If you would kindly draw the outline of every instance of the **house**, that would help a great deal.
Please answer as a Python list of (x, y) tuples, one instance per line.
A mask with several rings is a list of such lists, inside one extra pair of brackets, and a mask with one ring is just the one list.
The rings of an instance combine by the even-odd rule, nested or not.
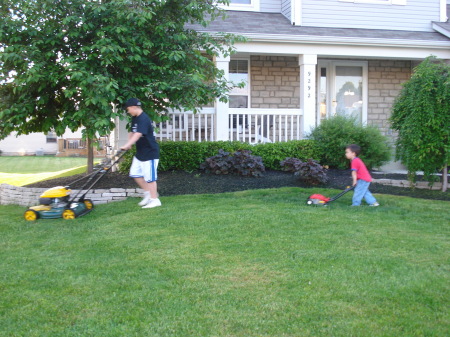
[[(87, 156), (87, 150), (86, 141), (82, 140), (82, 135), (81, 131), (73, 132), (67, 130), (62, 137), (58, 137), (55, 132), (43, 133), (32, 133), (28, 135), (22, 135), (18, 136), (17, 133), (12, 133), (4, 139), (0, 141), (0, 155), (16, 156), (39, 155), (73, 156)], [(106, 155), (106, 149), (108, 145), (108, 140), (106, 137), (102, 137), (99, 141), (99, 147), (94, 147), (94, 156), (102, 157)]]
[[(335, 115), (353, 116), (363, 123), (377, 126), (384, 134), (391, 135), (388, 119), (392, 105), (401, 88), (401, 84), (410, 78), (413, 68), (422, 60), (431, 55), (450, 60), (450, 24), (447, 20), (447, 9), (450, 14), (450, 0), (230, 0), (225, 20), (217, 19), (207, 27), (192, 25), (194, 29), (211, 33), (224, 32), (247, 36), (248, 42), (236, 44), (236, 53), (230, 57), (219, 57), (215, 60), (218, 68), (222, 69), (230, 80), (246, 81), (246, 87), (231, 90), (229, 103), (216, 102), (214, 107), (204, 108), (202, 113), (196, 115), (186, 112), (172, 111), (170, 121), (160, 124), (157, 139), (188, 140), (238, 140), (250, 142), (272, 142), (303, 138), (325, 118)], [(122, 124), (115, 135), (119, 144), (127, 138)]]
[[(245, 87), (232, 89), (228, 103), (216, 101), (214, 106), (203, 108), (200, 114), (171, 110), (169, 120), (158, 125), (157, 138), (161, 140), (237, 140), (254, 143), (284, 141), (303, 138), (324, 119), (334, 115), (354, 116), (363, 123), (377, 126), (385, 135), (392, 135), (388, 120), (393, 102), (401, 89), (401, 84), (410, 78), (413, 67), (431, 54), (450, 61), (450, 23), (446, 17), (450, 11), (450, 0), (230, 0), (225, 20), (217, 19), (207, 27), (192, 24), (190, 28), (211, 33), (226, 32), (246, 36), (248, 42), (236, 44), (236, 53), (230, 57), (216, 57), (216, 66), (224, 71), (226, 77), (237, 82), (246, 81)], [(116, 120), (117, 127), (110, 139), (117, 148), (127, 141), (126, 121)], [(25, 153), (32, 152), (42, 148), (46, 152), (62, 152), (41, 133), (40, 139), (45, 146), (32, 141)], [(0, 150), (11, 149), (12, 145), (5, 146), (6, 142), (20, 148), (16, 141), (8, 138), (0, 142)]]

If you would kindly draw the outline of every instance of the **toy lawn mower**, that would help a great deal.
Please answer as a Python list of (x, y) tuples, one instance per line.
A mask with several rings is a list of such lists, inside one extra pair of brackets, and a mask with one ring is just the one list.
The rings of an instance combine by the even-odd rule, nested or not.
[(314, 194), (310, 196), (307, 200), (307, 205), (323, 206), (327, 206), (329, 203), (334, 201), (338, 199), (347, 193), (355, 188), (355, 186), (350, 186), (338, 194), (333, 197), (329, 198), (324, 196), (320, 194)]
[[(51, 219), (62, 218), (68, 220), (84, 215), (93, 210), (94, 206), (92, 200), (84, 198), (87, 194), (97, 183), (124, 155), (125, 151), (115, 154), (119, 157), (114, 161), (110, 160), (109, 163), (101, 166), (91, 174), (75, 181), (70, 184), (73, 184), (81, 180), (88, 179), (79, 190), (71, 199), (70, 195), (71, 191), (70, 186), (59, 186), (49, 189), (42, 194), (39, 199), (40, 205), (31, 207), (26, 210), (23, 217), (28, 221), (34, 221), (40, 218), (45, 219)], [(79, 197), (82, 192), (83, 194)]]

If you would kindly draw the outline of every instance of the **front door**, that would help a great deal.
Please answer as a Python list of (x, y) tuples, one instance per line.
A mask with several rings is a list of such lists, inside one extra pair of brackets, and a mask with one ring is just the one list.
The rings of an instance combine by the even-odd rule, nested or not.
[(321, 120), (337, 115), (351, 117), (362, 123), (366, 123), (367, 119), (367, 88), (368, 84), (367, 73), (367, 61), (343, 61), (321, 60), (318, 62), (317, 95), (318, 102), (317, 107), (317, 125)]

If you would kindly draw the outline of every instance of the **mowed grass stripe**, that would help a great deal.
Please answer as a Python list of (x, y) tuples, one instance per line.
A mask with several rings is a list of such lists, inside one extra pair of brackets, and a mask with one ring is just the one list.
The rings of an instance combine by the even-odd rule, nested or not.
[(47, 172), (55, 172), (80, 166), (87, 165), (86, 158), (68, 157), (42, 156), (0, 156), (0, 173), (11, 173), (15, 174), (20, 173), (25, 174), (29, 174)]
[[(378, 195), (382, 208), (350, 208), (349, 194), (327, 208), (306, 207), (305, 200), (312, 190), (283, 188), (210, 195), (162, 197), (163, 208), (140, 210), (135, 199), (98, 207), (90, 214), (72, 221), (44, 220), (28, 223), (21, 219), (23, 208), (6, 205), (0, 208), (0, 286), (3, 303), (0, 307), (0, 322), (4, 336), (82, 336), (425, 336), (448, 336), (449, 245), (448, 226), (450, 218), (447, 202)], [(329, 195), (337, 191), (317, 189), (313, 191)]]

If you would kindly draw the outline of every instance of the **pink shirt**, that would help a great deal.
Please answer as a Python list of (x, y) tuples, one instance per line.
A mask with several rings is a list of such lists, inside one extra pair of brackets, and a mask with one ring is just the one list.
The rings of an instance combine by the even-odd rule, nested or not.
[(355, 170), (357, 173), (357, 177), (358, 181), (360, 179), (368, 182), (372, 182), (372, 178), (368, 170), (363, 162), (360, 158), (357, 157), (352, 160), (351, 165), (351, 170)]

